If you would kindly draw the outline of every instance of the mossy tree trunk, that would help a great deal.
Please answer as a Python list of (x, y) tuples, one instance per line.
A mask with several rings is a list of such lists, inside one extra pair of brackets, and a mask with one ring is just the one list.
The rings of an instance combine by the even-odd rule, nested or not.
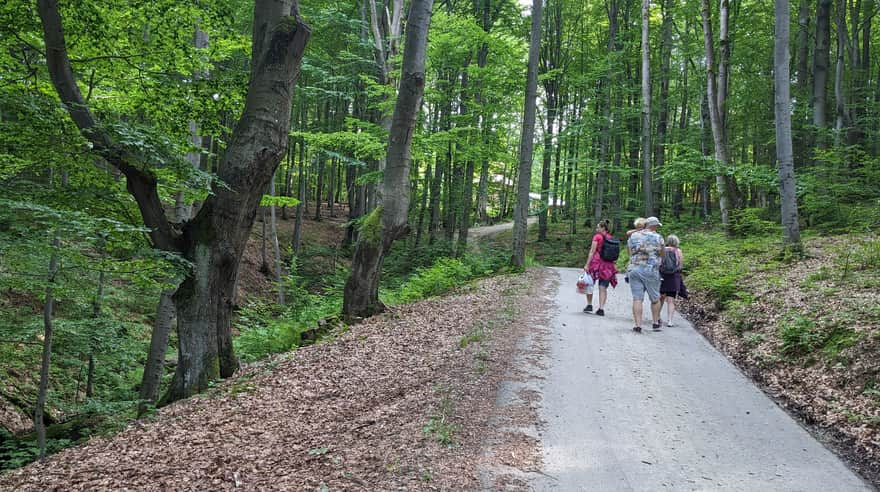
[(378, 297), (379, 279), (384, 258), (394, 241), (408, 232), (410, 156), (411, 143), (425, 85), (425, 54), (433, 0), (413, 0), (407, 20), (406, 37), (402, 66), (402, 78), (392, 119), (385, 169), (382, 186), (382, 205), (378, 207), (366, 218), (356, 245), (351, 274), (344, 288), (343, 314), (347, 319), (354, 319), (369, 316), (381, 311), (383, 307)]
[(228, 186), (215, 189), (194, 218), (181, 226), (168, 221), (158, 191), (158, 179), (152, 171), (136, 164), (136, 158), (101, 128), (79, 90), (68, 54), (58, 3), (52, 0), (38, 0), (38, 9), (42, 23), (49, 73), (55, 88), (75, 124), (92, 144), (93, 149), (126, 177), (128, 190), (135, 198), (154, 247), (180, 254), (193, 264), (174, 296), (178, 317), (179, 360), (171, 387), (164, 398), (166, 402), (186, 397), (205, 389), (213, 378), (230, 376), (239, 367), (232, 346), (230, 318), (239, 263), (263, 193), (287, 149), (293, 88), (310, 30), (298, 15), (297, 1), (255, 0), (254, 12), (251, 75), (244, 111), (234, 130), (219, 167), (219, 179)]

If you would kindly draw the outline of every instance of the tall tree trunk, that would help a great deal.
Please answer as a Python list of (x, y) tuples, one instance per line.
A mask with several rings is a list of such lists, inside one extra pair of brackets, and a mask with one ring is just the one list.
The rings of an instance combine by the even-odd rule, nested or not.
[[(837, 22), (837, 53), (834, 84), (835, 104), (835, 141), (839, 146), (843, 141), (843, 130), (846, 123), (846, 100), (844, 84), (844, 53), (846, 49), (846, 42), (848, 34), (846, 24), (846, 6), (844, 0), (838, 0), (838, 9), (836, 18)], [(852, 65), (857, 66), (855, 60)], [(854, 56), (855, 50), (850, 54)]]
[[(615, 83), (615, 69), (613, 64), (609, 63), (608, 71), (603, 82), (605, 99), (603, 110), (603, 133), (600, 144), (600, 166), (596, 178), (596, 190), (594, 198), (594, 223), (598, 223), (602, 219), (605, 196), (605, 186), (607, 179), (607, 172), (605, 168), (608, 160), (608, 150), (612, 143), (612, 135), (614, 116), (613, 109), (613, 90)], [(607, 45), (609, 60), (614, 60), (614, 54), (617, 50), (617, 38), (619, 19), (619, 0), (606, 0), (606, 10), (609, 22), (609, 35)]]
[(660, 177), (665, 161), (666, 154), (667, 134), (669, 123), (669, 103), (670, 69), (672, 46), (672, 14), (669, 8), (669, 2), (666, 0), (661, 3), (662, 9), (661, 42), (660, 51), (661, 65), (659, 99), (659, 111), (657, 125), (657, 137), (654, 148), (653, 179), (652, 189), (653, 193), (653, 209), (651, 215), (660, 216), (660, 208), (663, 201), (662, 193), (663, 189)]
[(60, 248), (60, 235), (56, 229), (52, 244), (52, 252), (49, 263), (43, 313), (43, 319), (44, 329), (40, 376), (37, 400), (34, 415), (34, 426), (37, 436), (37, 442), (40, 452), (40, 457), (44, 457), (46, 453), (46, 429), (44, 419), (45, 406), (48, 394), (49, 374), (54, 328), (53, 321), (54, 301), (54, 286), (58, 269), (58, 252)]
[(425, 167), (425, 173), (424, 182), (420, 196), (419, 216), (416, 231), (416, 235), (414, 243), (417, 248), (420, 245), (423, 232), (423, 228), (425, 220), (425, 216), (429, 213), (427, 199), (432, 181), (432, 169), (430, 161)]
[(816, 29), (813, 72), (813, 92), (812, 96), (813, 108), (813, 124), (820, 133), (818, 143), (822, 146), (823, 139), (820, 132), (827, 126), (826, 105), (826, 91), (830, 58), (830, 20), (832, 0), (817, 0)]
[(797, 49), (797, 86), (800, 97), (805, 97), (809, 92), (809, 58), (810, 18), (809, 0), (800, 0), (798, 10), (798, 31), (796, 43)]
[(531, 26), (531, 31), (522, 133), (521, 136), (516, 204), (514, 214), (514, 225), (512, 247), (512, 265), (518, 268), (525, 268), (525, 248), (527, 228), (527, 217), (529, 205), (529, 188), (533, 155), (534, 135), (534, 130), (536, 115), (537, 78), (541, 39), (541, 21), (543, 0), (533, 0)]
[(430, 217), (428, 229), (429, 237), (429, 244), (433, 243), (436, 237), (437, 230), (439, 226), (440, 220), (441, 187), (442, 183), (444, 167), (441, 158), (436, 157), (433, 178), (430, 189)]
[(791, 110), (789, 60), (789, 23), (790, 19), (789, 0), (775, 0), (774, 74), (775, 88), (776, 149), (777, 155), (784, 244), (788, 248), (800, 250), (800, 237), (794, 173), (791, 128)]
[(317, 182), (315, 192), (315, 211), (314, 220), (318, 221), (322, 220), (321, 214), (322, 202), (322, 196), (324, 189), (325, 163), (323, 158), (317, 157), (314, 162), (316, 167), (317, 177)]
[(356, 246), (351, 274), (344, 288), (343, 313), (349, 319), (369, 316), (383, 309), (378, 297), (379, 280), (383, 261), (393, 242), (408, 232), (409, 192), (409, 174), (411, 141), (423, 94), (425, 81), (425, 54), (433, 0), (413, 0), (407, 22), (406, 39), (403, 56), (402, 77), (389, 135), (387, 158), (382, 186), (382, 205), (374, 211), (375, 217), (368, 218)]
[[(702, 0), (702, 11), (707, 77), (707, 85), (706, 98), (715, 151), (715, 158), (722, 167), (727, 167), (729, 160), (726, 144), (724, 121), (722, 114), (725, 103), (723, 95), (726, 94), (726, 82), (721, 89), (720, 82), (724, 80), (727, 72), (723, 58), (719, 64), (719, 73), (716, 79), (714, 48), (714, 39), (711, 21), (712, 19), (709, 0)], [(724, 174), (718, 174), (716, 178), (719, 206), (721, 214), (722, 226), (726, 233), (730, 234), (728, 182)], [(723, 40), (728, 28), (724, 23), (728, 19), (726, 10), (727, 0), (722, 0), (722, 11), (720, 17), (722, 23), (721, 30)]]
[(641, 48), (642, 52), (641, 75), (642, 104), (641, 113), (641, 146), (642, 168), (642, 187), (645, 215), (653, 215), (654, 209), (652, 187), (653, 180), (651, 162), (651, 87), (649, 29), (650, 0), (642, 0), (641, 15)]
[(292, 247), (294, 256), (299, 256), (301, 247), (301, 239), (303, 222), (305, 215), (305, 204), (307, 200), (306, 183), (306, 175), (305, 156), (302, 144), (300, 150), (300, 157), (298, 181), (298, 188), (297, 197), (299, 202), (296, 206), (296, 214), (294, 227), (292, 237)]
[[(269, 206), (270, 214), (270, 232), (273, 249), (273, 253), (275, 281), (277, 290), (277, 302), (281, 305), (285, 305), (285, 299), (283, 281), (283, 273), (282, 262), (277, 231), (277, 226), (275, 204)], [(269, 191), (269, 195), (273, 197), (276, 195), (275, 177), (270, 180)]]
[(126, 176), (128, 191), (133, 195), (156, 248), (179, 253), (193, 264), (175, 295), (179, 324), (179, 358), (176, 372), (166, 400), (171, 401), (189, 396), (206, 388), (212, 379), (229, 376), (239, 367), (231, 345), (231, 313), (234, 284), (240, 260), (263, 192), (286, 150), (290, 121), (291, 96), (310, 29), (299, 18), (296, 3), (272, 0), (255, 0), (251, 72), (248, 94), (242, 116), (232, 135), (219, 169), (219, 178), (229, 186), (214, 190), (194, 219), (185, 224), (182, 231), (177, 231), (167, 219), (158, 192), (157, 178), (97, 123), (77, 85), (67, 52), (58, 3), (51, 0), (37, 0), (42, 23), (49, 73), (56, 91), (75, 124), (94, 149)]

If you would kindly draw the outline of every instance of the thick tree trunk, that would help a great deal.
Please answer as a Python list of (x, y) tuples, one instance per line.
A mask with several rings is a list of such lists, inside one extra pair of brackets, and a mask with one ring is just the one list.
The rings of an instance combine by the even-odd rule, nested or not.
[(642, 96), (641, 121), (642, 188), (645, 214), (652, 215), (654, 210), (652, 186), (653, 182), (651, 162), (651, 88), (649, 30), (650, 0), (642, 0), (641, 16), (642, 20), (641, 39), (642, 60), (641, 69), (642, 80), (641, 84)]
[(385, 255), (390, 249), (393, 242), (408, 232), (410, 151), (413, 132), (421, 103), (425, 82), (425, 54), (433, 0), (413, 0), (407, 20), (406, 40), (403, 55), (402, 78), (389, 134), (388, 150), (382, 186), (383, 204), (373, 212), (375, 216), (368, 219), (356, 246), (351, 274), (344, 288), (343, 313), (349, 320), (370, 316), (383, 308), (378, 296), (379, 278)]
[(512, 247), (512, 265), (518, 268), (525, 268), (525, 248), (527, 228), (527, 219), (529, 204), (529, 188), (533, 156), (534, 132), (536, 113), (537, 79), (539, 57), (541, 41), (541, 28), (542, 6), (543, 0), (533, 0), (532, 8), (531, 31), (523, 123), (523, 128), (521, 136), (518, 176), (517, 197), (514, 213), (514, 225)]
[(167, 289), (162, 291), (158, 305), (155, 322), (153, 329), (139, 394), (138, 415), (143, 415), (149, 407), (155, 405), (159, 396), (161, 378), (164, 370), (165, 356), (172, 328), (172, 323), (174, 318), (175, 308), (173, 301), (173, 296), (176, 289)]
[(775, 92), (776, 148), (777, 155), (784, 244), (787, 248), (800, 249), (800, 237), (795, 185), (791, 128), (791, 110), (789, 60), (789, 0), (775, 0), (774, 72)]

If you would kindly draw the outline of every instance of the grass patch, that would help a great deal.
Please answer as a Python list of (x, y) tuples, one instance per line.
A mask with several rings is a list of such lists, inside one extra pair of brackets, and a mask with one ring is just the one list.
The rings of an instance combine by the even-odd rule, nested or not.
[(470, 331), (459, 340), (459, 347), (463, 349), (469, 345), (475, 343), (482, 342), (486, 337), (485, 330), (483, 324), (478, 322)]
[(434, 390), (440, 395), (440, 401), (438, 407), (431, 416), (428, 423), (423, 428), (423, 432), (432, 436), (439, 443), (448, 447), (455, 447), (454, 435), (458, 430), (458, 426), (451, 421), (454, 410), (454, 406), (450, 388), (439, 384)]

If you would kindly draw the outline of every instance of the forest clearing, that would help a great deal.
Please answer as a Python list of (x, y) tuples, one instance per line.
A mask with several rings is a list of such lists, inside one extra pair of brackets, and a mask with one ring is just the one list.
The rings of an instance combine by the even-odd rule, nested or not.
[[(0, 471), (0, 488), (59, 489), (532, 489), (578, 487), (689, 488), (699, 460), (681, 451), (666, 461), (685, 460), (678, 472), (650, 461), (647, 475), (606, 463), (563, 484), (549, 436), (561, 393), (602, 387), (601, 402), (623, 396), (624, 385), (580, 374), (574, 388), (544, 387), (567, 361), (586, 369), (614, 352), (560, 356), (568, 346), (636, 347), (615, 366), (648, 385), (642, 365), (684, 376), (672, 354), (686, 346), (713, 367), (729, 368), (698, 333), (764, 392), (735, 393), (780, 422), (785, 441), (799, 431), (777, 406), (810, 431), (805, 450), (819, 441), (839, 456), (810, 451), (847, 490), (880, 485), (880, 109), (880, 57), (875, 56), (877, 4), (868, 0), (720, 0), (534, 0), (300, 2), (288, 0), (110, 3), (12, 0), (0, 7)], [(732, 459), (718, 463), (728, 474), (709, 489), (820, 487), (807, 471), (764, 472)], [(680, 318), (650, 313), (657, 292), (673, 277)], [(633, 401), (690, 391), (687, 378), (652, 383)], [(745, 455), (769, 453), (762, 443), (723, 437), (698, 422), (680, 424), (717, 436)], [(573, 274), (585, 270), (598, 295), (575, 307)], [(603, 456), (600, 448), (564, 448), (575, 471)], [(712, 414), (707, 419), (735, 426), (742, 416)], [(660, 421), (639, 436), (670, 428)], [(685, 282), (691, 296), (677, 300)]]

